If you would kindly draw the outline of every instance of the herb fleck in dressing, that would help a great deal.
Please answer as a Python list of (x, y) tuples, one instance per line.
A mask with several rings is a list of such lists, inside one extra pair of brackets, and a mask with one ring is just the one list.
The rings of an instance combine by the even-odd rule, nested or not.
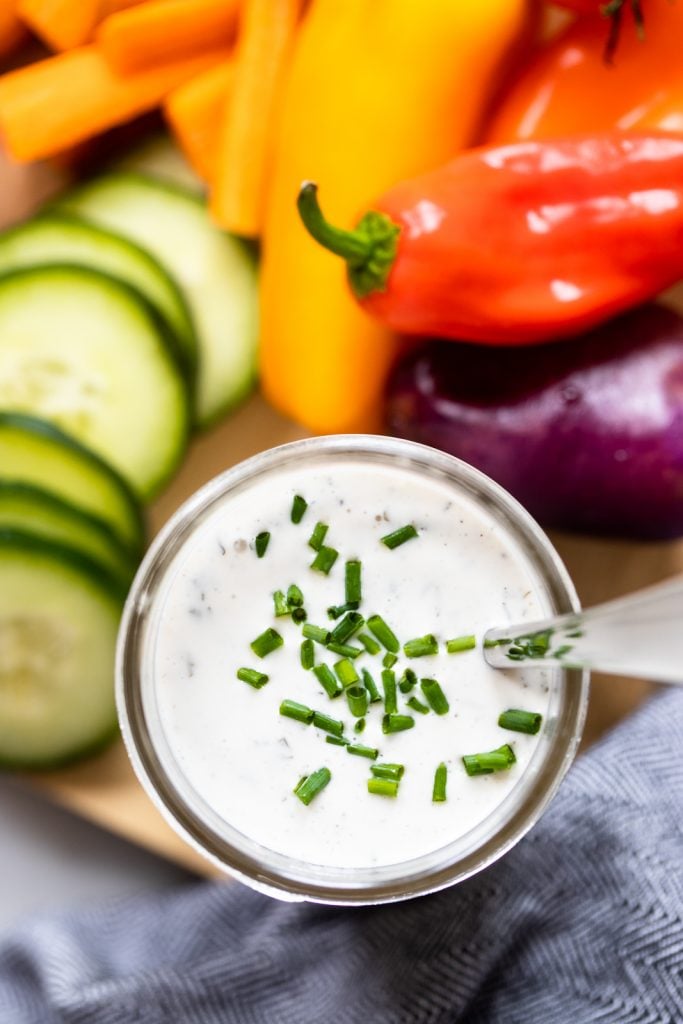
[[(329, 867), (363, 867), (407, 861), (444, 846), (481, 824), (518, 786), (538, 742), (536, 724), (547, 714), (549, 673), (492, 670), (481, 656), (481, 636), (492, 624), (538, 620), (548, 613), (541, 587), (521, 553), (500, 525), (456, 486), (412, 470), (362, 463), (350, 457), (327, 471), (311, 464), (276, 472), (225, 497), (180, 551), (160, 598), (163, 609), (153, 656), (156, 697), (165, 740), (188, 783), (211, 809), (247, 837), (281, 854)], [(196, 593), (205, 594), (211, 615), (197, 608)], [(363, 744), (352, 742), (362, 729)]]

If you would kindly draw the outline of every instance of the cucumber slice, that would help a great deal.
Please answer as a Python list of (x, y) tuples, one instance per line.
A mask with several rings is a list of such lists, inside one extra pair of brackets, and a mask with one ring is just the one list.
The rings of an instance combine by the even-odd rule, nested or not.
[(38, 486), (76, 506), (84, 512), (107, 523), (123, 546), (136, 558), (144, 547), (144, 529), (140, 507), (129, 487), (115, 471), (96, 455), (47, 422), (23, 415), (0, 413), (0, 472), (4, 480)]
[(0, 408), (36, 415), (55, 423), (117, 468), (141, 498), (148, 498), (157, 492), (178, 465), (186, 446), (189, 416), (186, 383), (171, 350), (170, 339), (152, 308), (140, 294), (112, 277), (84, 267), (60, 264), (12, 271), (0, 277)]
[(201, 196), (206, 192), (205, 184), (194, 171), (178, 146), (166, 135), (160, 134), (150, 139), (116, 162), (116, 169), (137, 172), (190, 190)]
[(123, 547), (109, 525), (104, 521), (86, 513), (43, 489), (25, 484), (0, 480), (0, 530), (20, 530), (75, 549), (103, 565), (109, 572), (124, 584), (129, 584), (137, 568), (137, 560)]
[(58, 207), (122, 235), (149, 250), (176, 280), (183, 290), (190, 306), (198, 336), (199, 360), (195, 406), (198, 424), (206, 426), (250, 393), (255, 382), (257, 345), (257, 294), (255, 262), (247, 245), (239, 239), (222, 232), (210, 223), (204, 201), (181, 187), (130, 172), (110, 174), (71, 192), (60, 200)]
[(174, 281), (149, 253), (130, 241), (64, 213), (56, 213), (42, 215), (0, 235), (0, 273), (24, 267), (65, 262), (84, 265), (116, 277), (138, 289), (166, 320), (176, 337), (188, 373), (194, 374), (197, 361), (197, 344), (191, 317), (184, 298)]
[(113, 680), (116, 637), (125, 589), (99, 565), (75, 550), (16, 531), (0, 531), (0, 764), (11, 767), (48, 767), (92, 752), (117, 733)]

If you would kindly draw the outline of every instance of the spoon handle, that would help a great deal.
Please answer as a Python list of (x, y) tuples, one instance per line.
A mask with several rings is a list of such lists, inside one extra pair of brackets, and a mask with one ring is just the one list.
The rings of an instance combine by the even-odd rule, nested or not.
[(555, 617), (533, 623), (492, 628), (484, 636), (484, 654), (488, 663), (496, 668), (547, 667), (550, 661), (567, 668), (581, 668), (672, 683), (683, 683), (683, 577), (677, 577), (663, 583), (585, 611)]

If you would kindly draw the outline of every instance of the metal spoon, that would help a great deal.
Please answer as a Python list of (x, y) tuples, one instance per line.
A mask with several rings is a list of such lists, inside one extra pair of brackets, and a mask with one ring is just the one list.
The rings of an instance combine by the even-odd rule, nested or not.
[(535, 623), (493, 628), (484, 635), (484, 654), (488, 663), (496, 668), (531, 667), (547, 667), (550, 661), (568, 668), (581, 668), (672, 683), (683, 683), (683, 575), (622, 598), (576, 613), (553, 617)]

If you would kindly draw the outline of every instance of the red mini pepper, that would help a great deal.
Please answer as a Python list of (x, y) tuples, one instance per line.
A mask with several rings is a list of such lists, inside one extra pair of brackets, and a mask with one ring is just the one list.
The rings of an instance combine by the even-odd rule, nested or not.
[(617, 313), (645, 301), (683, 277), (683, 136), (608, 133), (556, 141), (534, 141), (470, 150), (438, 169), (394, 186), (351, 232), (333, 228), (321, 215), (315, 184), (305, 183), (299, 195), (299, 211), (308, 230), (320, 243), (347, 260), (350, 286), (363, 307), (398, 332), (470, 340), (491, 344), (532, 343), (582, 332)]

